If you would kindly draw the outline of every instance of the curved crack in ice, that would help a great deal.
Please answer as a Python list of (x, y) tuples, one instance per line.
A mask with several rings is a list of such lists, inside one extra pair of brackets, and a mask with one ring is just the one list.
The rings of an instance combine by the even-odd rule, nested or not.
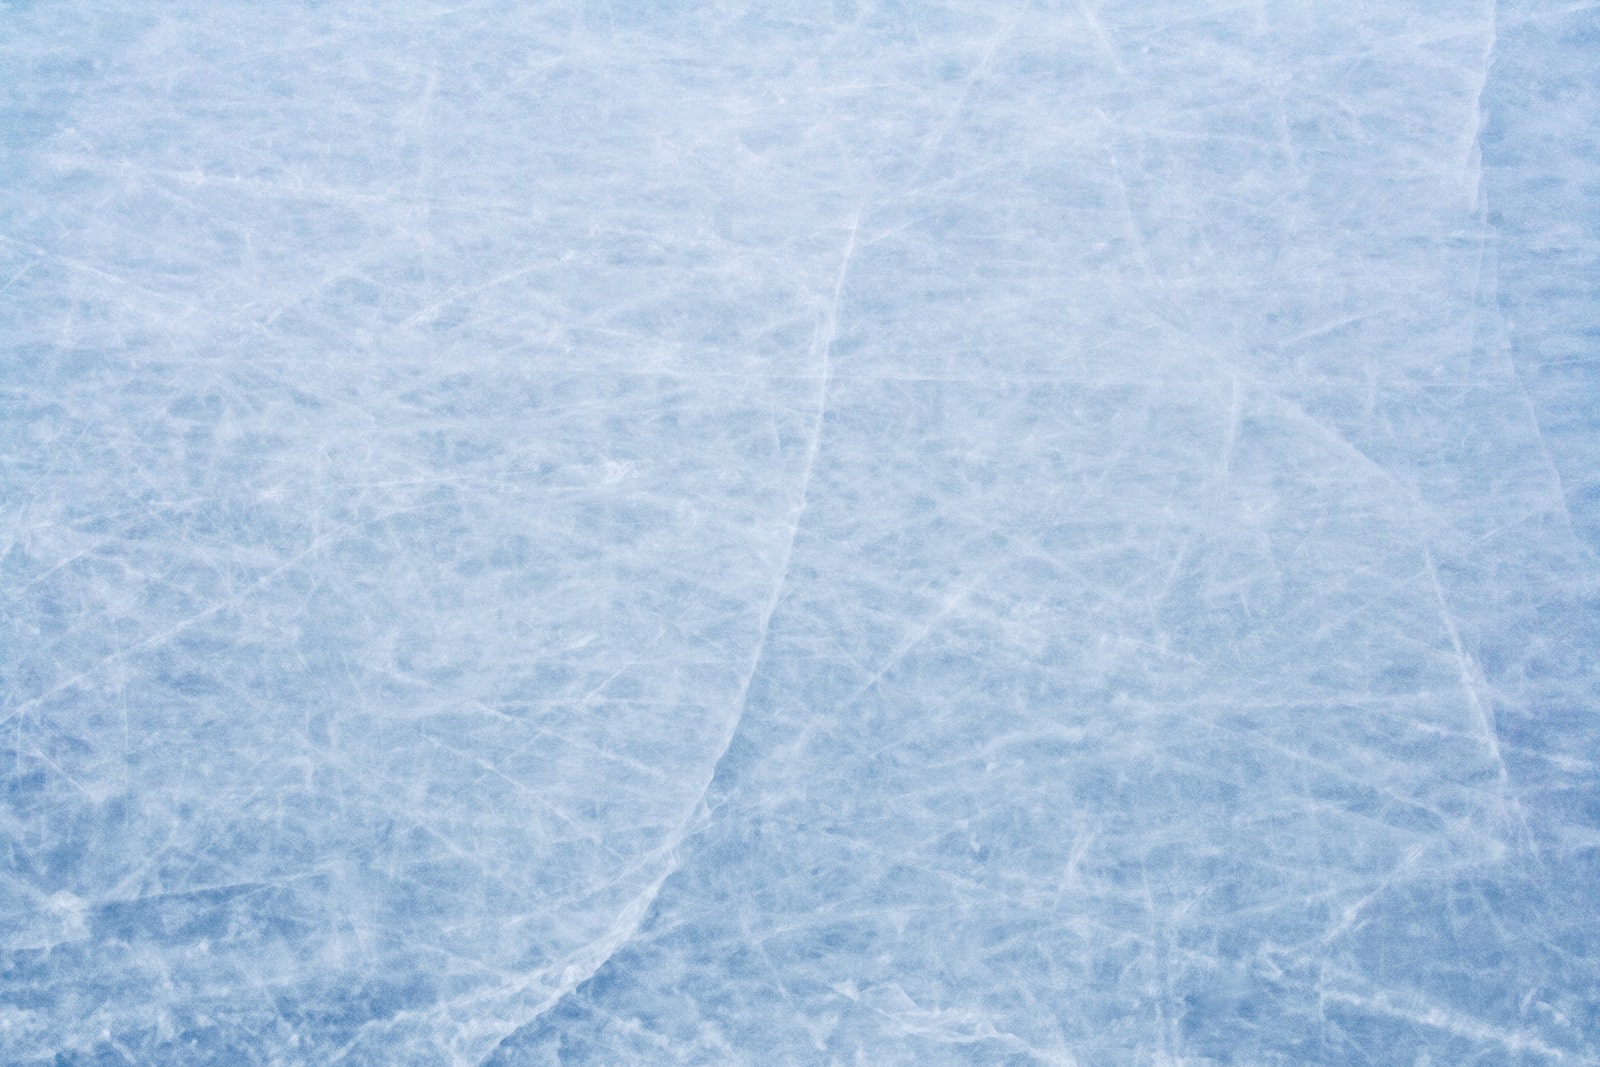
[[(665, 883), (679, 868), (678, 848), (689, 836), (748, 710), (750, 689), (766, 653), (771, 621), (786, 588), (799, 530), (809, 502), (810, 490), (826, 418), (828, 396), (832, 375), (831, 349), (837, 335), (839, 313), (849, 269), (856, 248), (861, 212), (855, 211), (828, 307), (814, 337), (813, 349), (820, 364), (817, 407), (796, 499), (790, 510), (789, 529), (775, 581), (763, 607), (756, 640), (716, 754), (695, 799), (668, 841), (650, 854), (645, 863), (666, 861), (652, 882), (628, 903), (606, 934), (568, 955), (559, 967), (548, 968), (513, 985), (483, 994), (484, 999), (499, 992), (514, 997), (553, 972), (560, 974), (557, 986), (527, 1018), (508, 1031), (507, 1037), (549, 1013), (572, 992), (600, 971), (638, 932)], [(432, 1011), (447, 1010), (443, 1004)]]
[[(814, 345), (820, 364), (817, 408), (796, 500), (791, 510), (790, 526), (777, 576), (762, 612), (757, 640), (739, 688), (736, 710), (727, 727), (717, 757), (713, 760), (710, 773), (682, 830), (686, 830), (694, 812), (700, 808), (743, 720), (748, 704), (750, 687), (765, 655), (771, 620), (786, 588), (799, 529), (809, 502), (810, 489), (826, 416), (827, 401), (832, 375), (831, 349), (837, 334), (838, 316), (849, 267), (855, 250), (861, 214), (858, 210), (853, 217), (829, 307), (818, 329)], [(681, 832), (678, 837), (680, 842), (686, 834)]]
[(1462, 161), (1462, 190), (1466, 208), (1470, 212), (1480, 211), (1483, 202), (1481, 137), (1483, 122), (1482, 96), (1487, 85), (1494, 52), (1498, 39), (1498, 2), (1490, 0), (1487, 13), (1488, 26), (1475, 88), (1471, 92), (1467, 118), (1464, 124), (1461, 155)]

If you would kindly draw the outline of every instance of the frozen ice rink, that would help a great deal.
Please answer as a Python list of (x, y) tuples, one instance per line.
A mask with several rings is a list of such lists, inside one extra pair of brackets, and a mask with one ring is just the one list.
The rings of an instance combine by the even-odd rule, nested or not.
[(0, 1063), (17, 1067), (532, 1067), (536, 1065), (1528, 1065), (1600, 1065), (1600, 6), (1591, 0), (548, 0), (171, 0), (0, 1)]

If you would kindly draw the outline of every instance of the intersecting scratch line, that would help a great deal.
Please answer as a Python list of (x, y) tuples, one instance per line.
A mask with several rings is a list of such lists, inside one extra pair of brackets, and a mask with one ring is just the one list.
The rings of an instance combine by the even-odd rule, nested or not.
[(344, 527), (332, 534), (318, 536), (299, 552), (241, 589), (174, 623), (162, 630), (132, 645), (122, 647), (36, 695), (9, 708), (0, 724), (8, 723), (14, 718), (20, 720), (30, 711), (57, 695), (96, 675), (108, 666), (122, 662), (134, 655), (158, 647), (193, 627), (240, 603), (298, 565), (318, 550), (349, 531), (353, 527)]
[(1443, 623), (1452, 646), (1461, 684), (1481, 730), (1485, 746), (1495, 765), (1503, 797), (1515, 813), (1530, 847), (1537, 853), (1537, 844), (1514, 790), (1499, 744), (1491, 712), (1480, 693), (1484, 685), (1481, 672), (1461, 641), (1458, 628), (1444, 595), (1430, 547), (1425, 544), (1423, 548), (1426, 569)]
[(1469, 1014), (1456, 1012), (1415, 998), (1412, 1003), (1403, 1002), (1414, 998), (1392, 997), (1381, 991), (1365, 994), (1331, 989), (1324, 992), (1325, 999), (1354, 1006), (1358, 1009), (1446, 1032), (1482, 1044), (1494, 1044), (1516, 1053), (1530, 1052), (1558, 1061), (1564, 1061), (1568, 1057), (1562, 1051), (1525, 1032), (1495, 1027)]
[[(1004, 25), (989, 41), (984, 53), (963, 83), (962, 88), (938, 127), (925, 141), (921, 149), (921, 156), (928, 157), (940, 146), (958, 119), (973, 88), (987, 77), (996, 54), (1002, 45), (1006, 43), (1016, 30), (1016, 23), (1012, 21)], [(850, 243), (854, 245), (854, 227)]]

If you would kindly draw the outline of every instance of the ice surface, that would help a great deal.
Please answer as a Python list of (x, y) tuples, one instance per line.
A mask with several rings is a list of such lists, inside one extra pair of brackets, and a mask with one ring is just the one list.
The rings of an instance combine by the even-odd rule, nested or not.
[(1572, 0), (677, 3), (38, 1), (0, 4), (0, 350), (3, 354), (0, 1060), (8, 1064), (1599, 1064), (1600, 1045), (1600, 8)]

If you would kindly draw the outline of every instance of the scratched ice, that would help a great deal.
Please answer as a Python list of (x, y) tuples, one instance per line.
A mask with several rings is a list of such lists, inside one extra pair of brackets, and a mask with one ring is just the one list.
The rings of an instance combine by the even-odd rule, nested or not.
[(752, 3), (23, 1), (0, 4), (0, 516), (0, 1061), (13, 1065), (1058, 1064), (1600, 1064), (1600, 365), (1600, 18), (1584, 0), (1147, 0)]

